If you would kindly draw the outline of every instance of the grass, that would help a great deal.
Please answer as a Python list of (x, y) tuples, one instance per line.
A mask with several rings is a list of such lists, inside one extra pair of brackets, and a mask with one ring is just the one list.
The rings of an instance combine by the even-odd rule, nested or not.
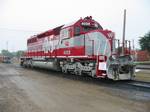
[(146, 82), (150, 82), (150, 73), (149, 72), (141, 71), (139, 72), (137, 72), (135, 78), (135, 80), (146, 81)]
[(142, 61), (138, 62), (134, 62), (134, 64), (139, 65), (150, 65), (150, 61)]

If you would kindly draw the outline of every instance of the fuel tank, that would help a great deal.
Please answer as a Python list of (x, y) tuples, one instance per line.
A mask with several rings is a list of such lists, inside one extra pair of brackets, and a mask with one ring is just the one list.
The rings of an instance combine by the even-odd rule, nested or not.
[(35, 67), (47, 69), (58, 71), (60, 71), (61, 70), (58, 62), (52, 61), (33, 61), (32, 64), (33, 67)]

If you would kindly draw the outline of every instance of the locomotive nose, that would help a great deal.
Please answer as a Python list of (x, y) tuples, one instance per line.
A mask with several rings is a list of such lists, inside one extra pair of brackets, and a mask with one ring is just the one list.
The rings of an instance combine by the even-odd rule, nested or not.
[[(93, 51), (93, 54), (97, 56), (98, 55), (103, 55), (107, 57), (109, 57), (111, 53), (111, 45), (108, 39), (103, 33), (99, 31), (96, 31), (85, 35), (86, 41), (85, 39), (85, 44), (87, 51), (88, 52)], [(90, 49), (92, 50), (89, 50)]]
[(108, 63), (108, 67), (107, 74), (108, 72), (108, 77), (114, 80), (128, 80), (134, 78), (135, 74), (134, 72), (135, 70), (135, 64), (134, 66), (133, 61), (131, 57), (132, 56), (127, 55), (129, 56), (121, 56), (114, 58), (112, 58), (112, 56), (109, 58)]

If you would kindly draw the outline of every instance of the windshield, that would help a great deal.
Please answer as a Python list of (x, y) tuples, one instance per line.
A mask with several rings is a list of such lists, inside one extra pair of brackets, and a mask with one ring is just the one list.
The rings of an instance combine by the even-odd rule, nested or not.
[(83, 26), (83, 31), (86, 32), (93, 30), (102, 29), (100, 30), (104, 29), (99, 25), (98, 27), (88, 26)]
[(83, 27), (83, 31), (85, 32), (98, 29), (99, 28), (91, 27)]

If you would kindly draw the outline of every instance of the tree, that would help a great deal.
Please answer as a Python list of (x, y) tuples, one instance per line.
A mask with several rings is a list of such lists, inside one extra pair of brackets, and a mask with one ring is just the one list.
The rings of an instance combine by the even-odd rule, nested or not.
[(13, 57), (12, 53), (11, 53), (7, 50), (3, 50), (2, 49), (1, 54), (5, 56)]
[(139, 43), (141, 48), (141, 50), (147, 50), (150, 54), (150, 30), (149, 32), (139, 39)]
[(12, 57), (16, 57), (19, 58), (24, 55), (24, 51), (20, 50), (15, 52), (11, 52), (7, 50), (2, 50), (1, 53), (3, 56), (8, 56), (12, 58)]
[(19, 51), (16, 52), (16, 57), (20, 58), (20, 57), (24, 55), (24, 51), (19, 50)]

